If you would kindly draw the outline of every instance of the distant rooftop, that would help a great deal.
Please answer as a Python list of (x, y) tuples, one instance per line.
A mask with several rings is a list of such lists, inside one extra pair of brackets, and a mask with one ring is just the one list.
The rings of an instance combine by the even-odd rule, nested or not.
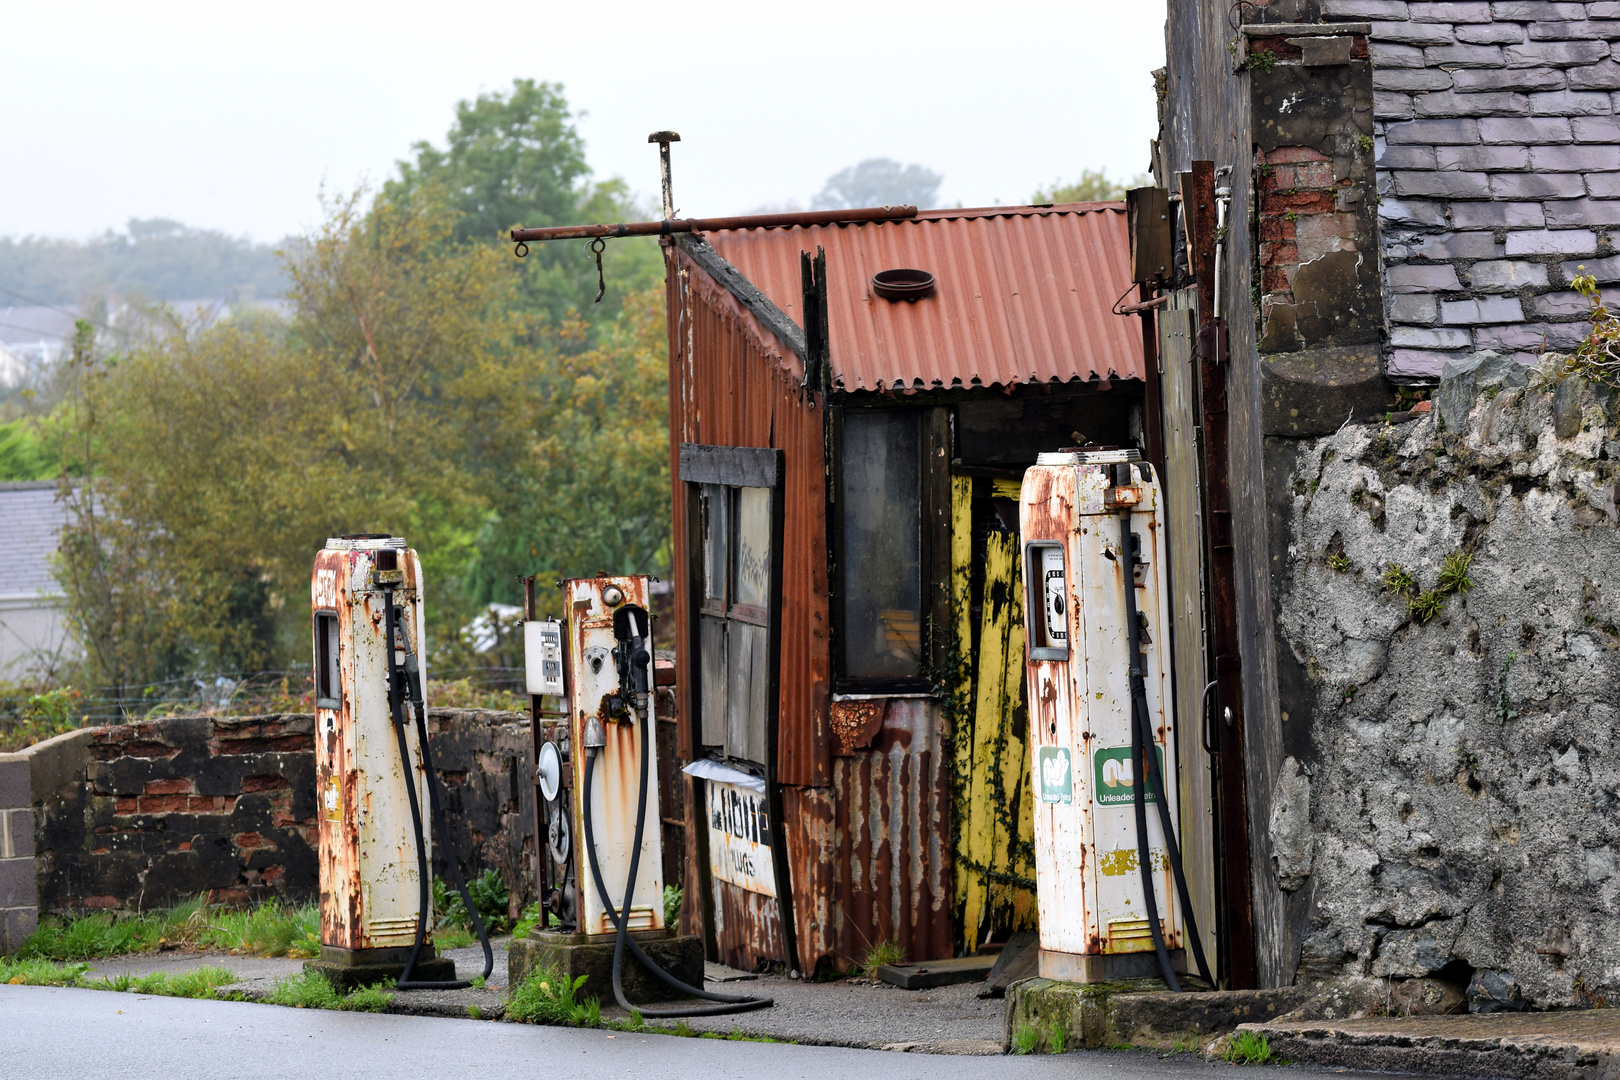
[(60, 533), (68, 517), (67, 507), (58, 501), (59, 484), (55, 481), (0, 482), (0, 599), (31, 596), (49, 596), (58, 594), (60, 589), (53, 575), (50, 560), (58, 545)]

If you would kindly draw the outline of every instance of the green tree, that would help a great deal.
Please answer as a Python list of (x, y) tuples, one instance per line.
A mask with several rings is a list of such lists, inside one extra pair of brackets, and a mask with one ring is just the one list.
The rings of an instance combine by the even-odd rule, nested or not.
[[(413, 145), (414, 160), (399, 162), (399, 176), (385, 187), (385, 196), (402, 200), (428, 187), (435, 188), (460, 215), (454, 231), (457, 240), (494, 245), (511, 257), (508, 231), (515, 227), (535, 227), (642, 219), (650, 212), (634, 203), (623, 180), (595, 181), (561, 85), (518, 78), (508, 93), (487, 93), (460, 103), (443, 149), (424, 141)], [(609, 241), (604, 257), (604, 276), (609, 290), (600, 309), (594, 304), (598, 285), (595, 262), (582, 241), (557, 241), (535, 245), (523, 263), (521, 294), (524, 305), (547, 316), (552, 325), (561, 325), (571, 308), (603, 323), (614, 318), (625, 296), (644, 290), (662, 278), (662, 260), (655, 240), (646, 238)], [(649, 169), (656, 163), (649, 150)]]
[(1076, 181), (1066, 184), (1057, 180), (1048, 188), (1038, 188), (1030, 200), (1032, 204), (1109, 201), (1123, 200), (1128, 189), (1152, 185), (1153, 180), (1145, 173), (1117, 182), (1109, 179), (1105, 170), (1083, 169)]

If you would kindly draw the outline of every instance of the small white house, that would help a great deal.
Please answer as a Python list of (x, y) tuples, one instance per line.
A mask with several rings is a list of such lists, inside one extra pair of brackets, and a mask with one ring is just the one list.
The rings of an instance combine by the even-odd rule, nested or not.
[(61, 591), (53, 575), (51, 561), (69, 511), (58, 498), (59, 488), (57, 481), (0, 482), (0, 679), (16, 679), (32, 672), (52, 670), (60, 660), (77, 655), (78, 648), (61, 615)]

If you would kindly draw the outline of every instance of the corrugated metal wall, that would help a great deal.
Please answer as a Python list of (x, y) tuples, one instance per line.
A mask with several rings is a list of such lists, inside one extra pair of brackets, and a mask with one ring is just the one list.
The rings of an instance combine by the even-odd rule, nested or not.
[[(827, 540), (827, 497), (822, 400), (799, 389), (800, 362), (737, 301), (683, 255), (673, 249), (667, 285), (670, 317), (672, 475), (674, 479), (674, 564), (684, 577), (688, 548), (685, 492), (678, 478), (679, 443), (780, 448), (784, 453), (781, 645), (777, 761), (800, 969), (811, 973), (827, 962), (841, 969), (863, 959), (870, 945), (891, 938), (915, 961), (952, 956), (954, 935), (949, 854), (951, 786), (948, 741), (941, 712), (931, 701), (891, 700), (872, 745), (833, 757), (829, 714), (831, 702)], [(783, 949), (781, 930), (751, 905), (738, 905), (734, 889), (718, 888), (727, 923), (743, 918), (757, 936), (753, 949), (736, 950), (734, 926), (725, 934), (739, 963), (763, 958)], [(684, 654), (689, 640), (678, 628), (681, 747), (691, 747), (693, 659)], [(676, 580), (676, 628), (687, 627), (689, 600), (684, 581)], [(688, 882), (697, 882), (697, 821), (688, 831)], [(696, 931), (695, 905), (688, 905), (683, 930)]]

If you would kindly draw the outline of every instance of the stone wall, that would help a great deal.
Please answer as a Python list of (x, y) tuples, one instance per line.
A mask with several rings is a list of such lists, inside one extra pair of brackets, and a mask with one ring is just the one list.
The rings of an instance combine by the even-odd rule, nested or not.
[(37, 898), (34, 871), (34, 821), (32, 812), (30, 775), (27, 761), (16, 754), (0, 755), (0, 954), (14, 949), (33, 932), (37, 925)]
[[(1402, 425), (1350, 425), (1329, 438), (1272, 441), (1267, 452), (1287, 488), (1273, 491), (1274, 588), (1286, 753), (1270, 807), (1271, 875), (1299, 922), (1299, 977), (1352, 976), (1449, 981), (1476, 1010), (1587, 1005), (1620, 1000), (1620, 630), (1620, 543), (1614, 485), (1620, 474), (1614, 403), (1577, 379), (1558, 382), (1499, 357), (1441, 384), (1438, 412)], [(1467, 556), (1466, 582), (1441, 580), (1448, 556)], [(1413, 584), (1385, 581), (1391, 563), (1404, 568)]]
[[(313, 717), (309, 713), (247, 717), (178, 717), (91, 729), (77, 736), (77, 762), (42, 789), (36, 781), (33, 808), (39, 909), (44, 911), (150, 908), (172, 904), (205, 892), (225, 904), (272, 898), (306, 902), (318, 896)], [(465, 872), (496, 866), (511, 887), (515, 906), (533, 898), (534, 819), (528, 719), (520, 714), (432, 709), (428, 714), (435, 762), (449, 794), (446, 810)], [(444, 874), (443, 845), (436, 845), (436, 871)]]
[(1378, 184), (1389, 328), (1388, 375), (1398, 379), (1434, 379), (1447, 359), (1488, 347), (1530, 362), (1542, 349), (1569, 349), (1582, 337), (1586, 305), (1567, 285), (1582, 264), (1603, 282), (1620, 282), (1620, 265), (1609, 234), (1620, 222), (1620, 67), (1612, 42), (1620, 41), (1620, 3), (1501, 0), (1320, 0), (1321, 18), (1371, 20)]

